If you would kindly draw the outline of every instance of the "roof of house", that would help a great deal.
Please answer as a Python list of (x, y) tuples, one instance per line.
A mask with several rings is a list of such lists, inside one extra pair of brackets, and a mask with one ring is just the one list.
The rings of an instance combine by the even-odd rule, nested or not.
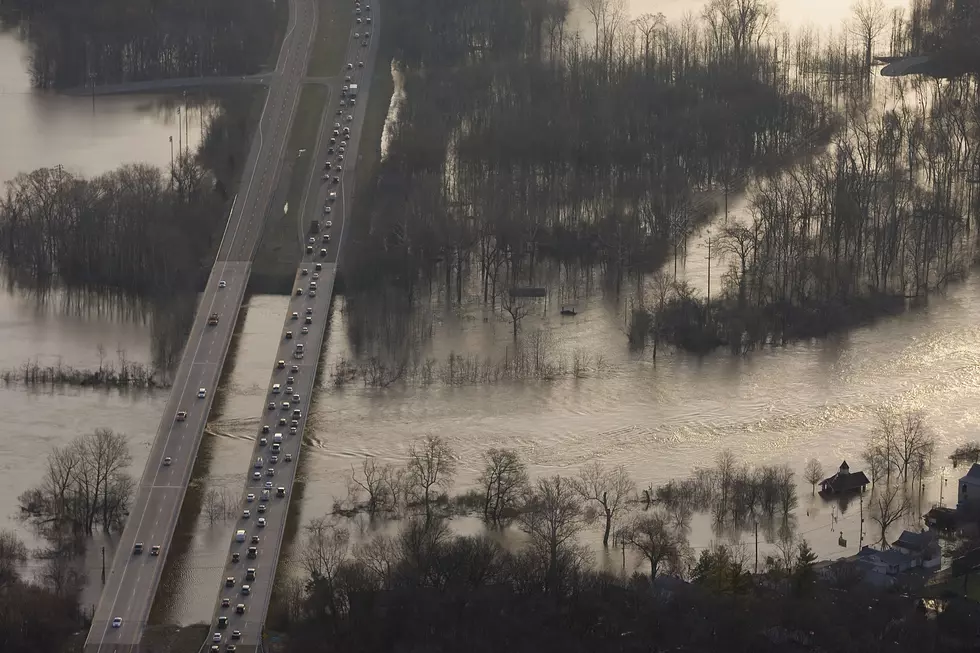
[(879, 551), (866, 546), (857, 554), (859, 558), (872, 559), (877, 562), (889, 566), (900, 565), (910, 559), (907, 555), (895, 549), (891, 549)]
[(857, 472), (845, 473), (839, 472), (828, 478), (819, 483), (824, 489), (828, 489), (837, 492), (860, 488), (871, 483), (862, 470)]
[(922, 532), (918, 533), (905, 530), (896, 541), (892, 543), (892, 546), (899, 547), (912, 551), (923, 552), (937, 539), (932, 532)]
[(975, 480), (980, 481), (980, 464), (974, 463), (966, 474), (960, 479), (970, 478)]

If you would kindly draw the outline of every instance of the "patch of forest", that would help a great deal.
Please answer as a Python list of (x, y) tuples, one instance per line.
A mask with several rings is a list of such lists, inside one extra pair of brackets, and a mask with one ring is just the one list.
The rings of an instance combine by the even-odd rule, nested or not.
[(58, 285), (71, 289), (121, 291), (132, 295), (166, 297), (183, 290), (197, 289), (211, 265), (232, 199), (228, 189), (237, 187), (254, 116), (249, 116), (251, 95), (246, 89), (235, 89), (219, 96), (213, 117), (205, 127), (205, 136), (198, 153), (182, 153), (168, 171), (143, 163), (127, 164), (90, 180), (59, 167), (38, 169), (7, 182), (5, 195), (0, 199), (0, 259), (13, 281), (34, 287)]
[[(980, 171), (980, 92), (971, 75), (944, 81), (913, 77), (876, 91), (872, 55), (882, 47), (905, 55), (939, 44), (972, 41), (955, 37), (976, 13), (950, 0), (915, 0), (907, 17), (868, 0), (857, 4), (841, 35), (826, 37), (807, 30), (793, 37), (775, 30), (774, 7), (763, 0), (713, 0), (700, 13), (674, 25), (652, 14), (629, 20), (620, 1), (587, 2), (587, 40), (571, 32), (567, 2), (435, 2), (393, 0), (388, 14), (405, 92), (375, 184), (362, 192), (353, 224), (355, 254), (345, 258), (348, 287), (407, 310), (437, 296), (452, 306), (478, 300), (515, 325), (530, 311), (509, 290), (542, 284), (542, 262), (599, 268), (617, 294), (631, 278), (638, 289), (628, 335), (632, 345), (667, 343), (699, 352), (727, 344), (735, 351), (829, 333), (904, 308), (964, 276), (974, 259)], [(722, 288), (705, 294), (677, 280), (677, 265), (693, 245), (727, 269)], [(729, 197), (735, 193), (747, 195), (751, 214), (729, 222)]]
[(98, 0), (92, 3), (73, 0), (7, 0), (0, 7), (0, 18), (19, 29), (30, 45), (28, 71), (34, 86), (40, 88), (60, 88), (169, 78), (249, 74), (259, 71), (268, 61), (286, 23), (288, 3), (262, 0), (170, 0), (166, 2), (134, 3), (129, 0)]

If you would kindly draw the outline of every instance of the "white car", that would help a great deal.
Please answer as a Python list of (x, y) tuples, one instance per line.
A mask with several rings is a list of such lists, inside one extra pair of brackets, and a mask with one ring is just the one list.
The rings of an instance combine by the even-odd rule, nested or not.
[(363, 67), (363, 61), (359, 61), (358, 63), (358, 67)]
[(353, 69), (353, 65), (350, 63), (348, 63), (347, 66), (347, 70), (351, 70)]
[[(289, 452), (284, 455), (284, 461), (288, 463), (292, 461), (292, 456)], [(291, 434), (295, 434), (296, 433), (292, 433), (292, 428), (291, 430)]]
[(251, 515), (250, 514), (250, 510), (246, 509), (242, 511), (242, 519), (249, 519)]
[[(272, 393), (274, 394), (278, 394), (281, 392), (281, 388), (280, 384), (273, 384), (272, 389)], [(298, 319), (298, 315), (295, 313), (292, 315), (297, 316), (293, 319)]]
[(260, 527), (264, 527), (266, 526), (266, 522), (265, 518), (259, 518), (257, 521), (257, 525)]
[(198, 398), (206, 398), (207, 392), (205, 388), (199, 388), (198, 392), (197, 394)]
[[(328, 205), (324, 205), (323, 212), (326, 214), (330, 214), (332, 211), (332, 207)], [(328, 225), (331, 221), (327, 221)]]
[(303, 326), (301, 330), (301, 334), (304, 335), (308, 335), (309, 331), (308, 327), (304, 326)]
[(212, 639), (213, 642), (220, 643), (222, 638), (222, 637), (221, 633), (214, 633)]
[(258, 512), (260, 513), (264, 513), (266, 510), (266, 505), (264, 504), (260, 504), (258, 507)]
[(120, 628), (122, 625), (123, 621), (121, 617), (114, 617), (112, 621), (112, 627), (115, 628)]
[(328, 220), (324, 223), (324, 227), (329, 229), (330, 228), (332, 227), (332, 221)]
[(272, 481), (266, 481), (264, 485), (265, 489), (271, 490), (274, 486)]
[(261, 472), (260, 472), (255, 471), (252, 475), (253, 480), (257, 480), (255, 481), (261, 480)]
[(226, 288), (227, 285), (225, 280), (220, 280), (219, 283), (219, 288)]
[(255, 495), (250, 493), (249, 493), (246, 498), (246, 501), (250, 503), (255, 501)]
[(182, 410), (176, 413), (176, 421), (185, 421), (187, 417), (187, 412)]

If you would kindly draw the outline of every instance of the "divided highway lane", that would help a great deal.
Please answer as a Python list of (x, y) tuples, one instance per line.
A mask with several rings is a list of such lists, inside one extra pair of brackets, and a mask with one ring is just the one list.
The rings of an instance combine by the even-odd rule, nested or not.
[[(270, 380), (254, 448), (246, 474), (237, 523), (233, 530), (245, 530), (245, 542), (241, 542), (233, 535), (212, 621), (212, 627), (204, 649), (253, 653), (259, 650), (274, 580), (317, 367), (324, 338), (344, 229), (349, 213), (348, 193), (352, 193), (355, 164), (370, 80), (377, 53), (380, 13), (376, 3), (363, 2), (362, 20), (371, 15), (372, 25), (354, 23), (347, 55), (353, 70), (341, 72), (341, 80), (348, 74), (361, 90), (354, 108), (346, 107), (342, 115), (336, 116), (340, 93), (331, 92), (331, 101), (325, 113), (309, 182), (311, 186), (303, 218), (307, 227), (312, 219), (331, 220), (334, 226), (302, 237), (314, 239), (299, 265)], [(322, 161), (337, 162), (336, 148), (343, 139), (338, 137), (334, 155), (327, 155), (334, 122), (351, 128), (343, 171), (337, 184), (332, 183), (333, 170), (328, 181), (320, 180)], [(353, 39), (353, 32), (363, 33), (366, 29), (372, 33), (366, 47), (362, 45), (363, 37)], [(272, 452), (277, 433), (282, 434), (279, 452)], [(304, 346), (303, 358), (294, 358), (297, 343)], [(339, 195), (333, 203), (326, 201), (332, 191)], [(324, 205), (333, 206), (330, 215), (321, 212)], [(269, 489), (268, 501), (262, 499), (262, 491)], [(249, 547), (255, 547), (254, 558), (249, 558)], [(290, 401), (289, 409), (282, 409), (282, 401)], [(300, 410), (293, 426), (293, 410)], [(248, 569), (254, 570), (254, 578), (249, 579)], [(277, 463), (271, 463), (272, 455), (278, 456)], [(348, 123), (345, 118), (348, 114), (354, 119)], [(277, 496), (281, 486), (285, 496)], [(291, 397), (299, 395), (298, 405)], [(314, 282), (316, 295), (310, 294)]]
[[(250, 273), (251, 260), (262, 233), (296, 107), (315, 33), (316, 13), (312, 0), (290, 0), (290, 18), (263, 111), (244, 167), (240, 192), (234, 203), (207, 286), (201, 298), (167, 404), (122, 535), (85, 646), (85, 653), (136, 653), (150, 611), (188, 483)], [(219, 313), (218, 324), (210, 327), (207, 323), (210, 313)], [(146, 550), (141, 554), (134, 554), (134, 544), (142, 541)], [(177, 411), (187, 411), (186, 420), (176, 420)], [(160, 545), (160, 555), (151, 555), (152, 547)], [(198, 398), (198, 388), (206, 388), (205, 398)], [(122, 620), (118, 628), (113, 626), (114, 618)]]
[[(125, 528), (119, 543), (86, 644), (86, 651), (121, 653), (135, 649), (144, 628), (171, 540), (186, 486), (189, 480), (236, 319), (224, 317), (217, 325), (209, 326), (206, 319), (195, 320), (160, 424)], [(205, 317), (213, 313), (225, 316), (236, 314), (243, 298), (248, 275), (248, 263), (219, 263), (213, 270), (199, 304), (198, 312)], [(143, 554), (134, 554), (136, 542), (144, 543)], [(121, 627), (112, 627), (112, 620), (117, 617), (122, 619)], [(186, 419), (177, 420), (178, 410), (186, 413)], [(154, 546), (160, 546), (159, 556), (151, 554)], [(198, 396), (201, 388), (205, 390), (204, 397)]]

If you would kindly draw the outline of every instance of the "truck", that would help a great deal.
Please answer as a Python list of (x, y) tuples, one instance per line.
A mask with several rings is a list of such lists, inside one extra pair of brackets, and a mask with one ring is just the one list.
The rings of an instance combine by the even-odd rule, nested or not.
[(318, 233), (320, 230), (320, 224), (319, 220), (311, 220), (311, 224), (310, 228), (312, 233)]
[(358, 85), (353, 83), (349, 85), (348, 95), (353, 98), (357, 98), (358, 89)]
[(211, 313), (208, 319), (207, 323), (209, 326), (213, 326), (217, 325), (219, 321), (219, 317), (218, 313)]

